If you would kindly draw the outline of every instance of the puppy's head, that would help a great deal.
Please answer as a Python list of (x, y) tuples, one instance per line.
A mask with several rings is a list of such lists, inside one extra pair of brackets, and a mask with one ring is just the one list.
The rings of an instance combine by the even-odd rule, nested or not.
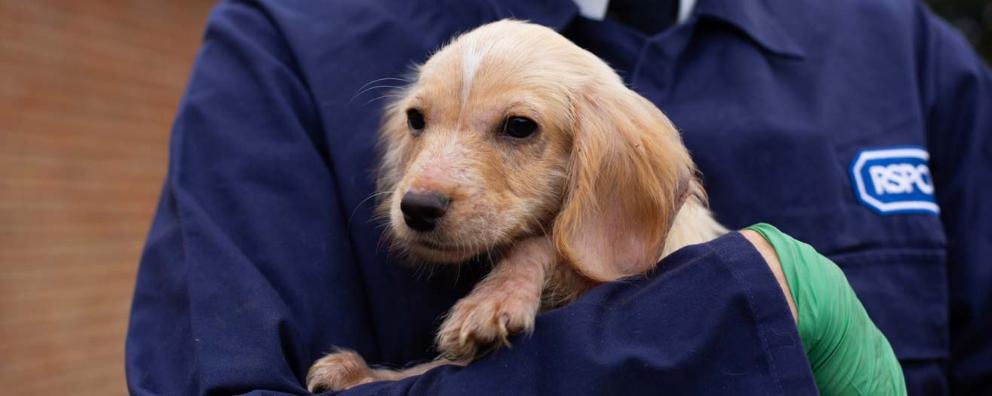
[(389, 220), (391, 234), (402, 249), (420, 259), (433, 262), (460, 262), (528, 236), (551, 234), (563, 260), (593, 280), (607, 280), (644, 271), (656, 262), (682, 197), (693, 181), (694, 168), (676, 130), (658, 108), (627, 88), (605, 63), (548, 28), (516, 21), (502, 21), (485, 25), (455, 39), (420, 67), (416, 79), (386, 111), (382, 135), (384, 153), (380, 173), (381, 211)]

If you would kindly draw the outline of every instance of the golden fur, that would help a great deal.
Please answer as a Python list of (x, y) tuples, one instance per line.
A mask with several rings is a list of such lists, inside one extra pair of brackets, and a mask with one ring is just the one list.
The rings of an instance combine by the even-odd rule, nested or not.
[[(484, 25), (451, 41), (417, 70), (417, 79), (387, 108), (381, 133), (383, 154), (379, 179), (380, 214), (388, 219), (390, 237), (399, 249), (418, 261), (455, 264), (484, 253), (500, 259), (490, 274), (452, 309), (438, 333), (438, 349), (450, 362), (468, 363), (482, 348), (505, 342), (508, 335), (531, 330), (539, 307), (569, 302), (595, 284), (646, 273), (663, 256), (683, 246), (713, 239), (727, 231), (711, 218), (695, 167), (674, 126), (652, 103), (630, 90), (607, 64), (551, 30), (534, 24), (507, 20)], [(316, 363), (307, 379), (311, 389), (340, 389), (375, 380), (395, 379), (424, 372), (425, 366), (405, 371), (371, 370), (354, 353), (345, 351), (329, 355)], [(424, 233), (406, 227), (399, 201), (407, 191), (438, 191), (451, 199), (449, 208), (434, 230)], [(514, 138), (500, 132), (505, 119), (512, 116), (531, 118), (540, 127), (532, 137)], [(427, 127), (414, 133), (406, 122), (409, 108), (421, 111)], [(431, 368), (446, 361), (429, 362)]]

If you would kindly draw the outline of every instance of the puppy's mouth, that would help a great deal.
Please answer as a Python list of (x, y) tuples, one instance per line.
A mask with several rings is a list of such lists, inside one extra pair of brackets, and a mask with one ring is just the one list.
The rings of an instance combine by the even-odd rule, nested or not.
[(443, 244), (435, 242), (428, 240), (416, 240), (412, 243), (420, 247), (425, 248), (432, 250), (444, 252), (457, 252), (461, 250), (459, 247), (453, 245)]
[(406, 242), (410, 252), (416, 257), (427, 262), (440, 263), (460, 263), (469, 259), (479, 253), (468, 250), (466, 246), (461, 245), (441, 243), (417, 238)]

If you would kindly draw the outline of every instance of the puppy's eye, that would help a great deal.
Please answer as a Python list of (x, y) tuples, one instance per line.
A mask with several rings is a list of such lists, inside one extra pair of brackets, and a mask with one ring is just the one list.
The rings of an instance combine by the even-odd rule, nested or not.
[(517, 116), (513, 116), (506, 119), (504, 123), (502, 132), (505, 134), (515, 138), (525, 138), (534, 134), (538, 127), (537, 123), (529, 118)]
[(419, 110), (415, 109), (410, 109), (406, 111), (408, 121), (408, 125), (412, 130), (417, 131), (422, 131), (425, 127), (425, 120), (423, 114)]

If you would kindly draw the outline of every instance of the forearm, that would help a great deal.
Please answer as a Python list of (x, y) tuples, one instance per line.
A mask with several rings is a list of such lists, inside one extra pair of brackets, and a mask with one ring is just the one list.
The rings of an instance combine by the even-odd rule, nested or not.
[(512, 346), (462, 368), (444, 366), (402, 381), (373, 383), (347, 390), (344, 395), (387, 394), (548, 394), (645, 393), (662, 389), (681, 394), (711, 394), (718, 388), (728, 394), (812, 394), (816, 391), (795, 326), (781, 291), (762, 259), (739, 234), (731, 234), (711, 243), (689, 247), (668, 257), (645, 279), (633, 279), (597, 286), (572, 303), (539, 316), (532, 335), (511, 338)]
[(780, 262), (774, 249), (765, 238), (753, 230), (745, 229), (740, 232), (758, 251), (764, 259), (784, 294), (791, 313), (794, 319), (798, 322), (798, 311)]
[(806, 244), (797, 241), (766, 224), (758, 224), (742, 232), (763, 253), (789, 301), (798, 325), (798, 329), (819, 389), (823, 395), (838, 395), (864, 393), (875, 395), (902, 395), (906, 393), (905, 381), (898, 361), (889, 343), (868, 316), (840, 268)]

